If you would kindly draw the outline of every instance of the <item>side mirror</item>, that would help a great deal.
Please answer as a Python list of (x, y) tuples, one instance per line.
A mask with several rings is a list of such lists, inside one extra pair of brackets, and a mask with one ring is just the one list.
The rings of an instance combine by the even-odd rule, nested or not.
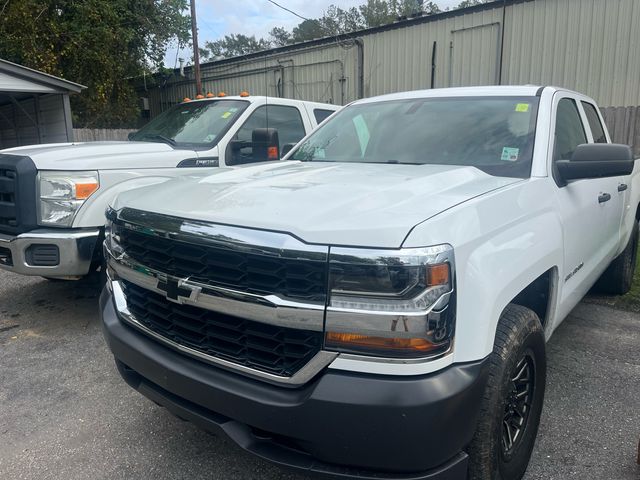
[(281, 158), (285, 157), (295, 146), (297, 144), (293, 143), (287, 143), (289, 144), (285, 144), (282, 148), (281, 154)]
[(571, 160), (560, 160), (555, 163), (560, 177), (565, 184), (570, 180), (587, 179), (630, 175), (634, 168), (634, 160), (632, 151), (630, 147), (626, 145), (616, 144), (584, 144), (577, 147), (572, 156)]
[(253, 155), (254, 161), (280, 160), (279, 142), (279, 138), (277, 129), (269, 128), (257, 128), (252, 131), (252, 139)]
[[(280, 158), (278, 133), (276, 129), (268, 128), (259, 128), (252, 131), (252, 141), (234, 140), (230, 141), (227, 147), (225, 155), (225, 161), (227, 165), (236, 165), (276, 160)], [(247, 149), (250, 148), (250, 152), (243, 152), (242, 149)]]

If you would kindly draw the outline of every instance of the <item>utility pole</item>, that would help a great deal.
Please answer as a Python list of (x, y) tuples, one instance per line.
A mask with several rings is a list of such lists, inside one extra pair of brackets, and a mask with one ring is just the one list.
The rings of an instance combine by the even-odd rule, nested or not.
[(190, 0), (191, 13), (192, 33), (192, 41), (194, 53), (194, 68), (196, 84), (196, 94), (201, 96), (202, 92), (202, 88), (200, 71), (199, 54), (198, 37), (197, 26), (196, 11), (195, 0)]

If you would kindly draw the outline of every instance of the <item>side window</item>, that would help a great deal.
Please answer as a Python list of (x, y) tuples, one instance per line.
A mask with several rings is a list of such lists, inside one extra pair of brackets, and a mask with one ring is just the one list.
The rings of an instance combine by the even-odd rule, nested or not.
[(250, 142), (252, 138), (252, 133), (255, 128), (272, 128), (277, 129), (279, 138), (280, 148), (287, 143), (296, 143), (306, 135), (302, 118), (298, 109), (294, 107), (275, 105), (268, 105), (259, 107), (255, 110), (239, 130), (234, 139), (244, 141)]
[(575, 100), (568, 98), (564, 98), (559, 101), (557, 108), (555, 135), (554, 160), (570, 160), (577, 146), (583, 144), (587, 143), (587, 139), (579, 112)]
[(331, 110), (319, 109), (314, 109), (313, 113), (317, 124), (319, 124), (335, 112)]
[(606, 135), (595, 106), (593, 104), (583, 101), (582, 105), (585, 111), (588, 121), (595, 143), (607, 143)]
[(264, 160), (264, 158), (254, 158), (253, 146), (251, 146), (253, 130), (260, 128), (272, 128), (278, 130), (279, 150), (281, 152), (284, 145), (291, 143), (296, 143), (303, 138), (306, 134), (302, 118), (299, 111), (296, 107), (277, 105), (264, 105), (256, 109), (245, 122), (235, 135), (233, 139), (234, 140), (246, 143), (246, 145), (233, 152), (233, 157), (229, 160), (229, 164), (241, 164)]

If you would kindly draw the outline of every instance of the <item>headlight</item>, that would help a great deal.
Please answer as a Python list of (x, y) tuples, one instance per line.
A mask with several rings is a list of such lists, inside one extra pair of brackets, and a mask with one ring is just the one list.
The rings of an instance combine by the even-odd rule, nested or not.
[(39, 225), (66, 226), (71, 226), (77, 212), (83, 204), (99, 187), (99, 181), (98, 172), (93, 171), (81, 172), (41, 171), (39, 175), (39, 190), (40, 194)]
[(332, 248), (330, 256), (330, 297), (327, 311), (325, 347), (338, 351), (388, 357), (429, 357), (439, 355), (450, 349), (453, 337), (455, 314), (454, 289), (454, 261), (452, 248), (446, 245), (426, 248), (391, 250), (375, 250)]
[[(124, 253), (124, 251), (120, 243), (120, 227), (113, 222), (117, 219), (117, 212), (110, 207), (106, 210), (105, 239), (105, 246), (111, 254), (117, 257)], [(109, 258), (106, 254), (104, 258)]]

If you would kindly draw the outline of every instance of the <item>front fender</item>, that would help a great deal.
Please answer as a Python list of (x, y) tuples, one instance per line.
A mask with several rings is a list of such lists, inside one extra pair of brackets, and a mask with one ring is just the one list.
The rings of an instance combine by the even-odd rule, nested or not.
[[(454, 357), (454, 362), (466, 362), (483, 358), (492, 352), (498, 320), (505, 307), (525, 288), (539, 276), (552, 268), (556, 273), (563, 263), (563, 240), (561, 224), (554, 208), (552, 187), (545, 178), (532, 178), (477, 197), (438, 215), (415, 228), (404, 242), (403, 247), (417, 247), (446, 243), (453, 244), (456, 266), (457, 311)], [(550, 305), (553, 312), (556, 306)]]
[(87, 200), (87, 201), (81, 208), (75, 218), (73, 226), (75, 228), (103, 226), (105, 222), (105, 211), (117, 195), (123, 192), (137, 188), (164, 182), (174, 177), (172, 176), (157, 175), (152, 176), (121, 178), (117, 175), (101, 173), (101, 185), (99, 190)]

